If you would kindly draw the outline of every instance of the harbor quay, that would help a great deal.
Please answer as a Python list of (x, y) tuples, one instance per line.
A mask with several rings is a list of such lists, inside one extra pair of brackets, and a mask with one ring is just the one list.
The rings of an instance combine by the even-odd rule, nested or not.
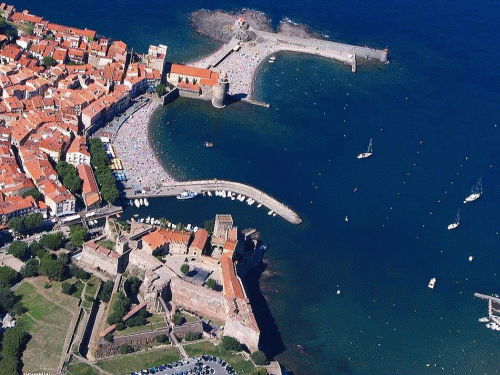
[(166, 197), (176, 196), (184, 191), (189, 190), (201, 194), (204, 192), (212, 192), (220, 190), (230, 191), (237, 194), (241, 194), (253, 199), (257, 204), (261, 204), (271, 210), (284, 219), (293, 224), (299, 224), (303, 221), (298, 214), (290, 208), (264, 192), (252, 186), (237, 182), (213, 179), (211, 180), (205, 180), (182, 182), (175, 182), (167, 186), (163, 186), (153, 190), (147, 191), (143, 190), (125, 189), (124, 193), (127, 199), (145, 198)]
[(244, 41), (234, 37), (215, 52), (189, 64), (197, 68), (212, 69), (226, 74), (229, 85), (228, 94), (241, 96), (248, 103), (261, 105), (261, 103), (254, 103), (251, 99), (254, 89), (254, 83), (259, 66), (270, 56), (279, 52), (293, 52), (318, 56), (334, 60), (351, 66), (353, 73), (357, 68), (357, 59), (371, 59), (386, 63), (388, 59), (388, 49), (379, 49), (317, 39), (292, 36), (272, 32), (256, 30), (237, 20), (233, 28), (254, 35), (251, 40)]

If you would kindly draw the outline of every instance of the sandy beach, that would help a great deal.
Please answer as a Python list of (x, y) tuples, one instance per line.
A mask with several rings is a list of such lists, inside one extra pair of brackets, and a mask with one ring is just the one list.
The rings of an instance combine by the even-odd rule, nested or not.
[[(241, 47), (238, 51), (233, 52), (218, 65), (215, 69), (219, 72), (226, 72), (229, 83), (229, 88), (228, 92), (230, 95), (241, 94), (246, 94), (249, 99), (253, 92), (253, 84), (255, 73), (259, 64), (267, 59), (271, 55), (280, 50), (279, 46), (274, 42), (270, 41), (265, 41), (260, 43), (254, 42), (243, 43)], [(192, 63), (191, 65), (196, 67), (205, 68), (207, 64), (218, 53), (217, 52), (204, 57), (198, 61)]]
[(163, 168), (155, 152), (151, 147), (148, 137), (148, 128), (150, 117), (160, 103), (155, 101), (151, 101), (128, 118), (123, 124), (113, 142), (113, 146), (117, 155), (122, 161), (124, 172), (127, 178), (126, 187), (139, 189), (148, 187), (153, 188), (163, 185), (175, 183), (175, 181)]

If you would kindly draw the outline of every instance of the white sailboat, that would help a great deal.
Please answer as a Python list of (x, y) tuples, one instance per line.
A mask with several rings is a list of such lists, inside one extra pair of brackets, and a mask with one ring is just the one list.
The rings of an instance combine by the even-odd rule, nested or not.
[(452, 223), (448, 225), (447, 229), (450, 230), (454, 229), (458, 227), (460, 223), (460, 208), (459, 210), (456, 217), (455, 222)]
[(138, 209), (140, 207), (140, 203), (138, 199), (135, 199), (134, 202), (135, 205)]
[(436, 282), (436, 278), (432, 278), (429, 283), (428, 286), (430, 289), (434, 289), (435, 284)]
[(481, 177), (471, 191), (469, 195), (465, 198), (464, 203), (468, 203), (477, 200), (482, 194), (482, 180)]
[(372, 147), (372, 139), (370, 139), (370, 141), (367, 152), (359, 154), (357, 157), (359, 159), (366, 158), (372, 156), (373, 152)]
[(147, 198), (144, 198), (144, 204), (146, 207), (149, 206), (149, 203)]

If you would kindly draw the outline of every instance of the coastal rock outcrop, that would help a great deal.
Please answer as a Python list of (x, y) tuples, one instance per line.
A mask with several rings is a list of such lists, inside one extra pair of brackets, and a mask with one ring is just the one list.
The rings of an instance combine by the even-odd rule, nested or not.
[(321, 39), (325, 39), (321, 34), (314, 32), (311, 28), (306, 25), (292, 22), (286, 18), (285, 20), (281, 21), (278, 28), (278, 34), (280, 34), (294, 37), (298, 37), (308, 39), (308, 38)]
[[(190, 25), (200, 34), (208, 37), (219, 42), (226, 43), (230, 41), (237, 31), (233, 28), (236, 18), (244, 18), (250, 27), (256, 30), (273, 32), (270, 18), (260, 12), (249, 10), (244, 10), (237, 12), (227, 12), (219, 10), (210, 11), (210, 10), (201, 9), (190, 13)], [(247, 40), (252, 38), (252, 33), (245, 33), (248, 35), (239, 35), (240, 39)]]
[[(233, 12), (218, 10), (210, 11), (212, 10), (201, 9), (191, 13), (189, 18), (191, 26), (200, 34), (208, 37), (213, 40), (223, 43), (229, 42), (233, 36), (243, 41), (253, 40), (257, 37), (251, 30), (265, 31), (270, 32), (276, 32), (273, 27), (270, 17), (261, 12), (253, 10), (244, 10)], [(307, 26), (303, 24), (293, 22), (287, 19), (285, 19), (280, 22), (277, 32), (279, 34), (296, 37), (309, 38), (324, 39), (322, 35), (313, 31)], [(246, 23), (249, 27), (249, 31), (235, 28), (235, 21), (239, 18), (244, 18)]]

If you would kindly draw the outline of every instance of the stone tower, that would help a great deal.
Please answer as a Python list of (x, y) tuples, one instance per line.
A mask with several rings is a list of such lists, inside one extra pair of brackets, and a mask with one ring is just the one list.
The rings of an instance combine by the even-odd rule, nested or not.
[(213, 106), (217, 108), (224, 108), (225, 106), (224, 102), (225, 96), (228, 90), (228, 83), (227, 76), (225, 72), (220, 72), (218, 80), (217, 85), (213, 87), (212, 102)]

